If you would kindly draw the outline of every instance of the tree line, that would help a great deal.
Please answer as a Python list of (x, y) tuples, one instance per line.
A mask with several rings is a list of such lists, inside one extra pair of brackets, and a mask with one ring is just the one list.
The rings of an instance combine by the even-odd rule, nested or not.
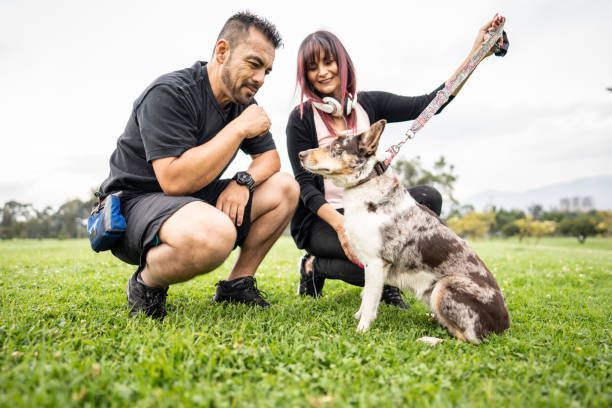
[(451, 210), (446, 219), (448, 226), (461, 236), (473, 238), (498, 237), (509, 237), (516, 236), (521, 240), (533, 237), (536, 241), (545, 236), (575, 236), (580, 243), (584, 243), (587, 237), (597, 235), (612, 236), (612, 211), (564, 212), (555, 210), (547, 211), (539, 204), (534, 204), (526, 211), (514, 209), (510, 210), (493, 207), (489, 211), (478, 212), (470, 205), (460, 205), (453, 195), (453, 191), (457, 176), (454, 171), (454, 166), (446, 162), (445, 158), (441, 157), (436, 161), (431, 169), (425, 169), (419, 157), (409, 160), (399, 160), (393, 167), (400, 176), (404, 185), (408, 187), (422, 184), (435, 185), (441, 192), (446, 202), (451, 204)]
[(23, 238), (81, 238), (87, 236), (86, 221), (94, 204), (94, 196), (89, 200), (71, 199), (64, 203), (55, 211), (49, 205), (41, 210), (35, 208), (29, 203), (21, 203), (14, 200), (6, 202), (0, 208), (1, 212), (0, 231), (0, 239)]
[[(534, 205), (526, 211), (493, 208), (484, 212), (477, 212), (469, 205), (461, 205), (453, 194), (455, 183), (458, 179), (454, 167), (442, 156), (428, 169), (418, 156), (408, 160), (396, 160), (393, 166), (405, 186), (430, 185), (437, 187), (444, 197), (445, 202), (451, 204), (451, 210), (446, 219), (448, 225), (460, 235), (466, 237), (481, 237), (498, 236), (503, 237), (518, 236), (520, 240), (531, 236), (538, 240), (541, 236), (554, 235), (574, 236), (582, 243), (587, 237), (599, 234), (608, 236), (612, 235), (612, 211), (592, 211), (588, 213), (575, 213), (555, 211), (546, 211), (539, 205)], [(86, 221), (96, 200), (93, 194), (90, 200), (70, 199), (55, 210), (48, 206), (41, 210), (35, 208), (30, 204), (12, 200), (1, 205), (0, 239), (23, 238), (81, 238), (87, 236)]]
[(478, 212), (468, 208), (456, 210), (448, 217), (447, 222), (450, 227), (461, 236), (475, 238), (496, 237), (518, 237), (520, 241), (527, 238), (532, 238), (536, 241), (545, 236), (568, 236), (575, 237), (580, 243), (584, 243), (589, 236), (612, 236), (612, 211), (592, 211), (583, 213), (554, 211), (544, 211), (540, 205), (533, 205), (527, 211), (498, 209), (494, 207), (488, 211)]

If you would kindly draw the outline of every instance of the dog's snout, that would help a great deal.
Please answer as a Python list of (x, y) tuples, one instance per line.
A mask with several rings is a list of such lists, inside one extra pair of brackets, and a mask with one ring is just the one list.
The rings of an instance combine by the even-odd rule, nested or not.
[(300, 160), (302, 160), (307, 156), (307, 152), (306, 151), (302, 151), (298, 153)]

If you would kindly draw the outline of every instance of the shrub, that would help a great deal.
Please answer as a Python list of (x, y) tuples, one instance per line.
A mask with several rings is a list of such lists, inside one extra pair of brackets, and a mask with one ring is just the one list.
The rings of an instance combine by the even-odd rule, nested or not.
[(448, 221), (448, 226), (459, 235), (463, 237), (482, 238), (486, 236), (489, 232), (491, 227), (495, 221), (495, 213), (491, 211), (489, 212), (471, 212), (460, 217), (459, 216), (451, 217)]
[(540, 239), (541, 237), (551, 235), (555, 232), (557, 225), (554, 221), (541, 221), (535, 220), (530, 216), (514, 221), (514, 224), (518, 230), (519, 238), (521, 240), (526, 237), (531, 237), (536, 238), (536, 241)]
[(597, 229), (598, 221), (596, 217), (590, 214), (581, 214), (573, 218), (567, 218), (560, 223), (559, 229), (562, 234), (575, 236), (582, 245), (585, 242), (588, 236), (592, 236), (596, 235), (598, 231)]

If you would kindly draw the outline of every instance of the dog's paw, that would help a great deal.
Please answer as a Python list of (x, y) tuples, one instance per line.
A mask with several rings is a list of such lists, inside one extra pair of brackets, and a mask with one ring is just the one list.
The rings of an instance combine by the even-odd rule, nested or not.
[(360, 332), (364, 332), (368, 330), (371, 324), (375, 319), (377, 315), (372, 315), (364, 314), (362, 313), (361, 317), (358, 324), (357, 331)]
[(356, 331), (358, 332), (362, 332), (362, 333), (368, 330), (371, 324), (371, 321), (365, 319), (361, 319), (358, 324)]

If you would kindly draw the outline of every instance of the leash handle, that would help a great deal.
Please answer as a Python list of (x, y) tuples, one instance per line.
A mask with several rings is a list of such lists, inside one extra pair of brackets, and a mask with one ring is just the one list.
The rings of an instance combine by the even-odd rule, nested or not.
[(453, 93), (465, 80), (485, 57), (490, 50), (494, 47), (503, 33), (503, 23), (495, 29), (489, 32), (489, 38), (485, 40), (479, 49), (473, 53), (469, 60), (464, 64), (459, 73), (448, 81), (445, 87), (449, 89), (449, 95)]
[(504, 32), (503, 27), (503, 23), (494, 30), (488, 33), (489, 36), (462, 66), (457, 74), (446, 82), (444, 88), (438, 91), (435, 97), (414, 121), (410, 129), (406, 131), (403, 140), (396, 144), (391, 145), (386, 151), (388, 155), (384, 162), (384, 166), (388, 167), (406, 141), (414, 138), (417, 132), (424, 127), (427, 122), (434, 116), (443, 104), (447, 102), (450, 96), (467, 78), (495, 45)]

